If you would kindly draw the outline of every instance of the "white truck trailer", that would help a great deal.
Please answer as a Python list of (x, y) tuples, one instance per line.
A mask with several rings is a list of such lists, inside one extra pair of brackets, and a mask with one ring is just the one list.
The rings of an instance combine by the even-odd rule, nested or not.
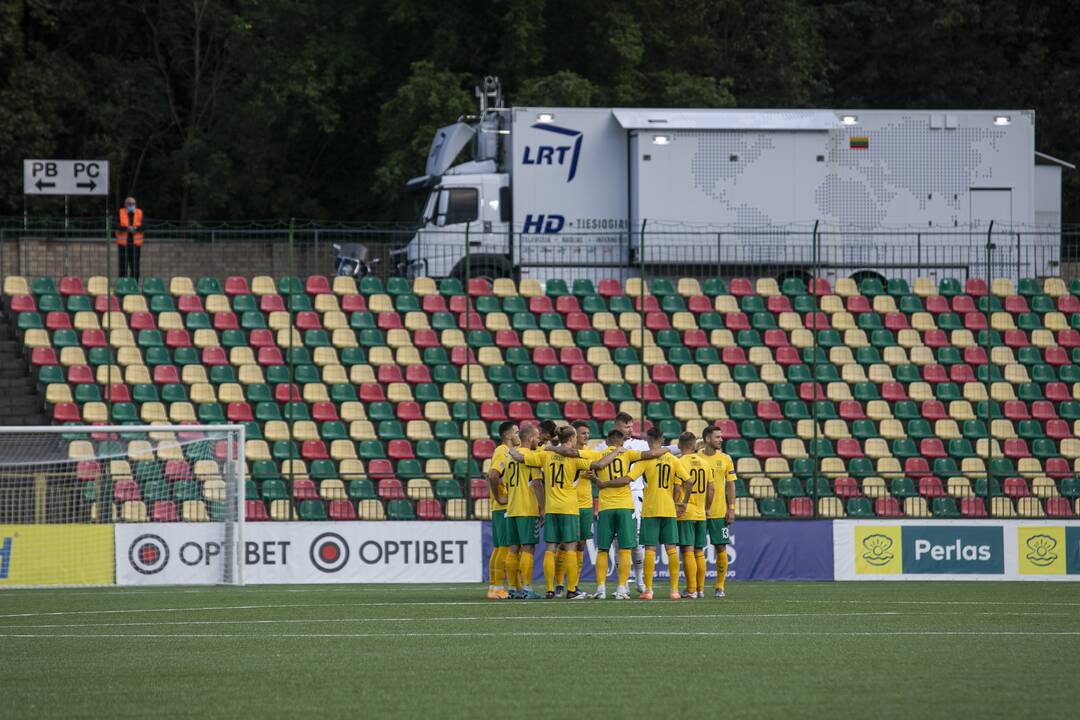
[[(504, 107), (497, 79), (487, 78), (477, 90), (481, 113), (440, 129), (432, 143), (425, 174), (408, 182), (409, 190), (427, 194), (420, 228), (397, 258), (408, 275), (462, 276), (468, 263), (473, 276), (563, 278), (636, 275), (639, 271), (762, 275), (804, 273), (814, 265), (827, 277), (847, 277), (872, 272), (884, 275), (986, 275), (987, 231), (993, 221), (993, 277), (1055, 274), (1060, 256), (1060, 171), (1073, 166), (1035, 151), (1033, 110), (696, 110), (596, 108)], [(472, 146), (472, 160), (453, 165), (466, 146)]]

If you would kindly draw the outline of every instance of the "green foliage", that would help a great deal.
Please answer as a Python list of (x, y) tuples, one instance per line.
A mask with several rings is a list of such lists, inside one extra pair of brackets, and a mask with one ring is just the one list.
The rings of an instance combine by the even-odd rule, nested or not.
[[(112, 206), (129, 193), (137, 194), (152, 218), (206, 220), (297, 216), (318, 219), (401, 219), (402, 182), (421, 173), (434, 130), (475, 109), (472, 87), (482, 74), (499, 74), (509, 102), (521, 105), (703, 107), (1034, 107), (1039, 150), (1075, 162), (1079, 157), (1080, 46), (1072, 35), (1080, 23), (1080, 5), (1059, 0), (1036, 4), (1017, 0), (915, 0), (905, 4), (864, 0), (593, 0), (471, 0), (447, 5), (411, 0), (327, 0), (304, 4), (288, 0), (150, 0), (101, 6), (77, 0), (13, 0), (0, 4), (0, 165), (0, 214), (22, 214), (19, 162), (25, 157), (103, 157), (112, 161)], [(1064, 172), (1065, 221), (1080, 221), (1080, 173)], [(37, 198), (30, 209), (37, 214), (57, 213), (61, 200)], [(98, 214), (100, 202), (73, 199), (73, 214)]]

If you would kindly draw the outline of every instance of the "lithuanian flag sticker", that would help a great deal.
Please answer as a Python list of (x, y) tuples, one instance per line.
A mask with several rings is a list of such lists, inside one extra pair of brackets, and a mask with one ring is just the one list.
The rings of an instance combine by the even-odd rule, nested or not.
[(849, 138), (849, 149), (869, 149), (869, 136), (853, 136)]

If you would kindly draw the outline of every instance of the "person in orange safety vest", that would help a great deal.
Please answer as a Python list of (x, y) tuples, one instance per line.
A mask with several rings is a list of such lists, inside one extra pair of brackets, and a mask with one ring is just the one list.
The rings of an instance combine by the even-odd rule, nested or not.
[(140, 254), (144, 239), (143, 226), (143, 211), (136, 206), (136, 200), (132, 197), (127, 197), (123, 206), (119, 211), (119, 224), (115, 234), (116, 241), (118, 246), (119, 264), (118, 277), (132, 277), (138, 280), (140, 272)]

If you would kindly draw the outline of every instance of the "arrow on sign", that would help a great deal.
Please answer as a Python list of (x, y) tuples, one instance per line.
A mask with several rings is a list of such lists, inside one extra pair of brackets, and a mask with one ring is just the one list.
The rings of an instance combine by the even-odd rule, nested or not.
[(57, 184), (54, 182), (45, 182), (40, 179), (37, 179), (36, 186), (39, 191), (46, 187), (50, 188), (54, 188)]
[(86, 188), (92, 191), (96, 188), (96, 184), (92, 179), (88, 182), (76, 183), (76, 187), (81, 188)]

